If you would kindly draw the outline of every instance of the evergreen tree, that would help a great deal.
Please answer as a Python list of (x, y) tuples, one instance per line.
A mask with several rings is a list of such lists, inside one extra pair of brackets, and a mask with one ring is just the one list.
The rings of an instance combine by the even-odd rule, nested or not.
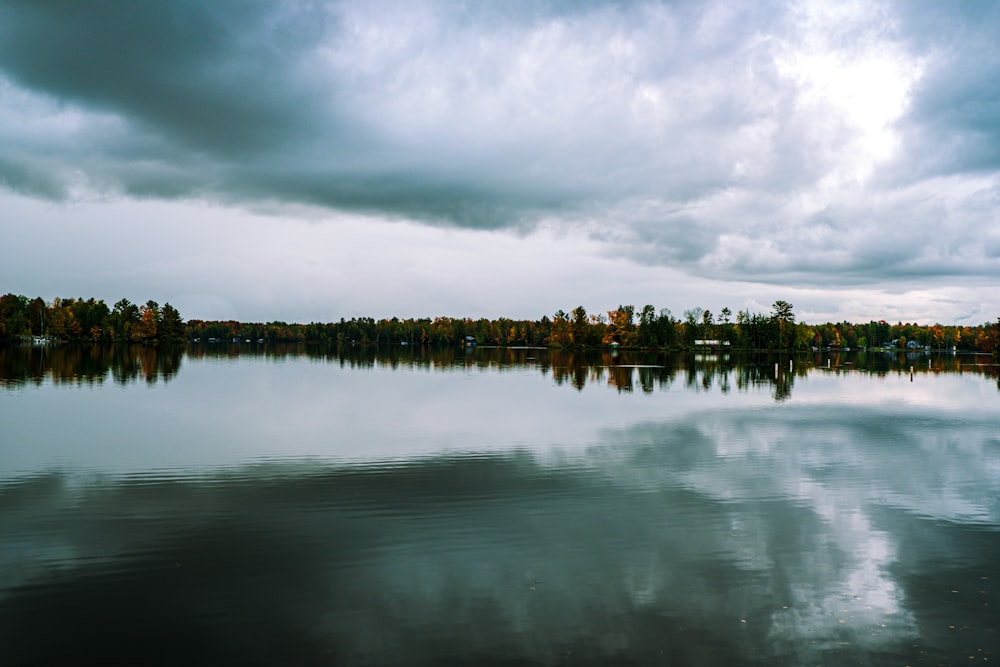
[(786, 301), (779, 300), (774, 302), (772, 319), (777, 323), (779, 336), (778, 348), (784, 350), (784, 344), (786, 329), (794, 326), (795, 318), (792, 304)]
[(168, 303), (165, 303), (160, 312), (160, 318), (158, 324), (159, 340), (164, 343), (179, 343), (184, 341), (184, 323), (178, 311)]

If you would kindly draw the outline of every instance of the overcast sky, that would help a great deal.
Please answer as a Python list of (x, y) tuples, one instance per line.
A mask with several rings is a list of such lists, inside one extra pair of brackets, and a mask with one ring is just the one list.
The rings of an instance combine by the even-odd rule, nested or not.
[(171, 302), (184, 317), (324, 322), (354, 315), (536, 317), (582, 305), (594, 313), (627, 304), (669, 307), (677, 317), (691, 307), (769, 312), (775, 299), (790, 301), (804, 322), (877, 319), (976, 324), (997, 319), (1000, 307), (1000, 2), (599, 2), (368, 0), (364, 2), (179, 0), (164, 2), (0, 2), (0, 293)]

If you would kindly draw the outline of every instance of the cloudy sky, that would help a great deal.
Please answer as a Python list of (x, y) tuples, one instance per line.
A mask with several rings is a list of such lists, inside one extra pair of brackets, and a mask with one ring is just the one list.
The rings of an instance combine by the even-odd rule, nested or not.
[(979, 324), (1000, 315), (1000, 6), (991, 2), (593, 2), (382, 0), (359, 2), (264, 1), (72, 2), (9, 0), (0, 11), (0, 291), (43, 297), (72, 296), (171, 302), (186, 317), (319, 322), (360, 315), (537, 317), (581, 305), (596, 313), (624, 304), (667, 306), (678, 316), (694, 307), (768, 312), (776, 298), (792, 302), (801, 321), (886, 319)]

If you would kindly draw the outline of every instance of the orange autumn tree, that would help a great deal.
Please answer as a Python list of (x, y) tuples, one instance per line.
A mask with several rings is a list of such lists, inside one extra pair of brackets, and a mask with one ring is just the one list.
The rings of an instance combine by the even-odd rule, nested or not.
[(159, 306), (154, 300), (150, 300), (139, 308), (139, 323), (136, 331), (138, 339), (144, 342), (151, 342), (156, 340), (158, 331), (158, 322), (160, 317), (159, 310)]

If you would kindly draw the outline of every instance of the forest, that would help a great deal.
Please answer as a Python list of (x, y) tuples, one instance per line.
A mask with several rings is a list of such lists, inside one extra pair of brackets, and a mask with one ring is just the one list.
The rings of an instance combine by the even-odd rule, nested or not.
[(75, 298), (57, 298), (48, 304), (39, 297), (31, 299), (21, 295), (7, 294), (0, 298), (0, 341), (10, 341), (24, 338), (41, 337), (51, 340), (73, 342), (124, 342), (148, 344), (176, 344), (186, 342), (185, 324), (179, 312), (168, 303), (161, 306), (151, 299), (141, 306), (122, 298), (110, 309), (103, 300)]
[(581, 306), (535, 320), (439, 317), (431, 318), (342, 318), (339, 322), (299, 324), (280, 322), (256, 323), (191, 319), (185, 322), (178, 311), (168, 303), (162, 306), (151, 300), (138, 305), (123, 298), (109, 308), (102, 299), (57, 298), (48, 304), (42, 299), (9, 294), (0, 297), (0, 342), (37, 337), (70, 342), (126, 342), (152, 345), (161, 344), (225, 342), (296, 342), (325, 345), (394, 345), (445, 346), (469, 344), (496, 346), (542, 346), (566, 348), (591, 348), (613, 346), (634, 349), (688, 349), (710, 345), (753, 350), (794, 351), (818, 349), (900, 348), (945, 349), (988, 353), (1000, 351), (1000, 321), (970, 326), (875, 321), (813, 324), (797, 322), (792, 303), (776, 300), (768, 314), (724, 308), (717, 314), (695, 306), (676, 318), (670, 309), (646, 305), (637, 311), (633, 305), (621, 305), (604, 313), (589, 313)]

